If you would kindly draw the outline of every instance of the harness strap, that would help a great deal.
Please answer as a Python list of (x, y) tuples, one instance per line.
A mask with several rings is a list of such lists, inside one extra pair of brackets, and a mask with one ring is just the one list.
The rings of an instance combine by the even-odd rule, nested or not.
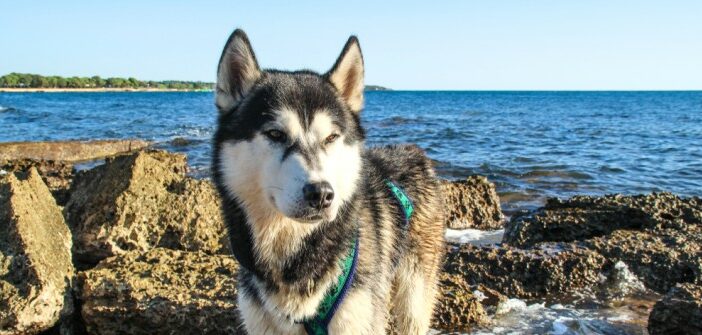
[[(308, 335), (328, 335), (328, 325), (335, 314), (340, 304), (346, 296), (355, 276), (358, 254), (358, 249), (359, 239), (356, 235), (353, 246), (341, 263), (342, 269), (342, 273), (340, 274), (336, 285), (329, 290), (318, 307), (315, 317), (302, 322)], [(403, 211), (405, 224), (407, 226), (414, 211), (414, 207), (411, 200), (403, 190), (390, 180), (385, 180), (385, 183), (394, 195)]]
[(414, 210), (413, 204), (411, 200), (403, 190), (390, 180), (385, 180), (385, 184), (388, 186), (395, 197), (397, 199), (400, 206), (403, 210), (405, 217), (405, 225), (409, 225), (409, 221)]
[(326, 335), (328, 332), (327, 327), (337, 310), (340, 304), (347, 294), (355, 275), (358, 255), (358, 236), (357, 236), (352, 247), (347, 255), (341, 262), (342, 268), (342, 272), (338, 279), (338, 283), (327, 293), (318, 307), (316, 317), (303, 321), (303, 323), (308, 335)]

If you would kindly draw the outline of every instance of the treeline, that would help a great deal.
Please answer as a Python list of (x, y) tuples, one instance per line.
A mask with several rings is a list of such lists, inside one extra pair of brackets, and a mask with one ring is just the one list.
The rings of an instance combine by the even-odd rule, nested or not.
[(208, 90), (213, 88), (213, 84), (205, 82), (177, 81), (142, 81), (132, 77), (128, 78), (110, 77), (112, 78), (101, 78), (100, 76), (84, 77), (75, 77), (45, 76), (33, 74), (15, 73), (11, 73), (0, 77), (0, 88), (106, 88), (132, 88), (136, 89), (141, 88), (166, 89), (191, 90)]
[(365, 91), (388, 91), (392, 89), (377, 85), (366, 85), (365, 87)]

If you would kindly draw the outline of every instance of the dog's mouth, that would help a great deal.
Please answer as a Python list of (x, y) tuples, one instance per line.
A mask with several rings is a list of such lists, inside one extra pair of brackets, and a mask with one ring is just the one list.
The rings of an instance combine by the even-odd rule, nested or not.
[(272, 205), (279, 213), (288, 218), (294, 221), (304, 224), (316, 224), (328, 219), (330, 221), (333, 219), (331, 211), (327, 210), (318, 210), (310, 208), (298, 208), (290, 212), (283, 211), (276, 205), (275, 196), (271, 195), (270, 194), (269, 199)]
[(324, 216), (320, 214), (311, 214), (313, 215), (308, 215), (301, 217), (297, 218), (293, 218), (293, 220), (306, 224), (313, 224), (321, 222), (324, 218)]

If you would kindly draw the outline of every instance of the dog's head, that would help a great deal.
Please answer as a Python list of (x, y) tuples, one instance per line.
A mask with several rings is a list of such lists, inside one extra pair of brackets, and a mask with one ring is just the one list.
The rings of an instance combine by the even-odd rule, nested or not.
[(300, 222), (312, 223), (334, 220), (340, 209), (353, 197), (361, 170), (361, 154), (364, 137), (359, 118), (363, 103), (363, 61), (359, 43), (355, 37), (350, 38), (332, 68), (325, 74), (303, 71), (290, 72), (273, 70), (262, 70), (259, 66), (246, 34), (237, 29), (226, 43), (218, 65), (216, 91), (216, 105), (220, 112), (215, 141), (215, 177), (228, 196), (234, 197), (250, 215), (282, 215)]

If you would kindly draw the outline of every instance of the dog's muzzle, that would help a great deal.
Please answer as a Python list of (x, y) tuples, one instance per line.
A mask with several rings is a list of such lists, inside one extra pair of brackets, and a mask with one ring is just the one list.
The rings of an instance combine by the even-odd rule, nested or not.
[(330, 207), (334, 198), (334, 193), (333, 189), (329, 183), (325, 181), (314, 183), (306, 184), (303, 188), (303, 193), (304, 201), (312, 208), (317, 210), (321, 210), (326, 209)]

